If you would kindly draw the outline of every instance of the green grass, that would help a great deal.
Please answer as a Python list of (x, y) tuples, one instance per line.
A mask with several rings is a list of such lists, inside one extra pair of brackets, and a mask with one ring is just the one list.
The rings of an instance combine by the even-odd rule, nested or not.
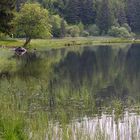
[[(136, 40), (134, 41), (131, 39), (116, 38), (110, 37), (90, 37), (86, 38), (82, 37), (78, 37), (76, 38), (72, 38), (56, 39), (35, 39), (31, 40), (31, 42), (28, 46), (28, 47), (33, 48), (59, 48), (73, 46), (78, 46), (98, 44), (103, 44), (120, 43), (140, 43), (140, 40)], [(22, 46), (24, 44), (24, 40), (19, 39), (15, 39), (13, 40), (0, 40), (0, 46), (9, 47), (13, 47)]]
[(23, 44), (23, 40), (18, 40), (20, 39), (16, 40), (0, 40), (0, 46), (3, 47), (13, 47), (22, 46)]

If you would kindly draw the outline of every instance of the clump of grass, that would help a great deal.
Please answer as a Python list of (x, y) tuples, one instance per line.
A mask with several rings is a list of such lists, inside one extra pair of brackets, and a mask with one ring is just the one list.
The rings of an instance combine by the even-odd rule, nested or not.
[(28, 140), (28, 132), (25, 128), (25, 123), (23, 119), (21, 118), (13, 118), (13, 116), (7, 117), (5, 116), (6, 117), (1, 116), (3, 117), (0, 117), (0, 139), (5, 140)]

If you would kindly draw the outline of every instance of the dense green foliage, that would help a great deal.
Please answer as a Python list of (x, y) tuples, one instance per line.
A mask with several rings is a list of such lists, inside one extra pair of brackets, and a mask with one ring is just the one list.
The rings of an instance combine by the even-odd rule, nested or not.
[[(12, 1), (4, 0), (4, 2), (0, 2), (2, 8), (1, 12), (2, 16), (0, 16), (0, 21), (2, 21), (0, 27), (0, 31), (2, 32), (9, 33), (11, 28), (10, 24), (9, 24), (11, 20), (13, 17), (13, 11), (14, 7), (17, 11), (20, 15), (23, 10), (21, 9), (23, 8), (25, 3), (26, 6), (37, 2), (42, 6), (42, 10), (45, 9), (48, 11), (49, 22), (51, 25), (52, 29), (51, 31), (52, 37), (64, 37), (69, 36), (67, 37), (84, 36), (91, 36), (108, 35), (120, 37), (131, 37), (134, 35), (132, 32), (136, 33), (140, 33), (140, 7), (139, 9), (140, 4), (139, 0), (22, 0)], [(16, 37), (26, 37), (26, 35), (20, 34), (21, 30), (17, 30), (16, 34), (15, 32)], [(29, 15), (30, 15), (31, 11), (25, 10), (24, 12)], [(115, 27), (115, 30), (113, 29), (116, 33), (111, 33), (112, 27)], [(33, 38), (40, 37), (36, 31), (37, 36), (33, 36)], [(29, 22), (25, 22), (24, 27), (29, 24)], [(18, 26), (21, 26), (22, 22), (18, 22)], [(5, 15), (2, 13), (3, 11), (6, 13), (11, 13)], [(122, 30), (120, 31), (119, 32), (124, 32), (119, 34), (118, 35), (118, 30)], [(10, 11), (8, 11), (9, 7), (10, 5)], [(126, 34), (128, 35), (121, 35), (123, 34), (127, 33)], [(31, 8), (32, 10), (36, 7), (32, 8), (34, 7)], [(29, 16), (28, 19), (30, 19), (31, 17)], [(3, 3), (8, 3), (6, 5)], [(9, 2), (11, 3), (9, 5), (8, 2)], [(16, 3), (16, 8), (15, 7)], [(39, 22), (38, 20), (37, 23)]]
[(68, 23), (75, 24), (82, 22), (84, 25), (95, 24), (99, 27), (101, 31), (100, 33), (104, 33), (103, 32), (107, 33), (108, 29), (112, 27), (110, 26), (118, 26), (118, 25), (122, 26), (122, 24), (127, 23), (128, 23), (130, 27), (131, 27), (133, 32), (139, 32), (140, 28), (140, 24), (139, 19), (140, 19), (139, 14), (140, 16), (140, 10), (139, 5), (140, 7), (140, 1), (138, 0), (91, 0), (35, 0), (33, 1), (37, 1), (43, 5), (44, 7), (49, 9), (52, 13), (58, 14), (65, 19)]
[(105, 33), (103, 34), (107, 33), (108, 29), (111, 27), (113, 20), (112, 21), (112, 16), (113, 16), (111, 12), (111, 7), (109, 1), (110, 0), (104, 0), (100, 3), (99, 8), (97, 15), (97, 24), (101, 31), (101, 34)]
[(21, 34), (25, 35), (26, 39), (26, 41), (24, 45), (25, 46), (29, 43), (32, 38), (36, 38), (38, 37), (42, 38), (47, 36), (47, 37), (51, 35), (50, 32), (50, 28), (48, 16), (48, 11), (45, 9), (41, 8), (39, 4), (25, 4), (21, 9), (19, 13), (20, 14), (17, 14), (15, 21), (18, 32), (19, 30)]
[(7, 33), (5, 34), (10, 34), (10, 32), (13, 27), (11, 21), (14, 16), (15, 2), (15, 0), (4, 0), (0, 1), (0, 32)]
[(115, 37), (126, 37), (126, 38), (131, 36), (131, 35), (125, 27), (119, 27), (111, 26), (113, 27), (109, 30), (108, 34)]
[(140, 32), (140, 1), (138, 0), (127, 0), (128, 2), (127, 1), (128, 5), (127, 9), (128, 17), (128, 22), (131, 27), (133, 31), (138, 32)]
[[(80, 36), (93, 36), (104, 35), (108, 34), (112, 36), (127, 37), (131, 37), (133, 34), (130, 32), (134, 32), (138, 33), (140, 29), (140, 24), (139, 20), (140, 10), (139, 6), (140, 4), (139, 0), (126, 0), (128, 1), (122, 0), (83, 0), (85, 1), (77, 0), (18, 0), (18, 3), (31, 2), (39, 2), (43, 7), (48, 9), (49, 10), (52, 28), (52, 33), (53, 37), (58, 37), (73, 36), (71, 37)], [(115, 27), (117, 30), (113, 30), (113, 32), (116, 31), (115, 35), (111, 33), (112, 27)], [(123, 30), (122, 33), (118, 34), (118, 30), (118, 29)], [(82, 30), (79, 26), (79, 23), (83, 25)], [(121, 35), (123, 34), (127, 33), (126, 34), (128, 35)]]

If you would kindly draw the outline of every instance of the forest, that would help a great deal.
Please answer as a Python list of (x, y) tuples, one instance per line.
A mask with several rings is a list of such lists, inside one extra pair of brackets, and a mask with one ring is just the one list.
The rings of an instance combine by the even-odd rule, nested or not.
[[(56, 38), (65, 37), (74, 37), (81, 36), (85, 37), (90, 36), (103, 36), (107, 35), (117, 37), (122, 37), (129, 38), (139, 34), (140, 30), (140, 1), (138, 0), (3, 0), (0, 4), (1, 9), (0, 10), (0, 31), (7, 34), (11, 33), (11, 28), (12, 30), (14, 26), (11, 22), (14, 17), (14, 13), (20, 11), (25, 3), (39, 3), (43, 8), (48, 10), (49, 12), (49, 23), (51, 26), (51, 33), (52, 37)], [(19, 34), (19, 29), (17, 32), (17, 29), (14, 33), (15, 37), (24, 37), (24, 35)]]

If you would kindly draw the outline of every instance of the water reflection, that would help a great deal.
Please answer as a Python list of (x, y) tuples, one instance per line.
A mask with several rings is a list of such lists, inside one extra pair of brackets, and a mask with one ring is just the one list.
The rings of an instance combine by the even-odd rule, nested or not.
[[(140, 44), (131, 44), (133, 45), (119, 46), (90, 46), (78, 48), (73, 47), (64, 49), (36, 52), (32, 52), (20, 57), (11, 57), (10, 61), (4, 66), (0, 63), (1, 68), (0, 69), (2, 75), (6, 73), (5, 75), (8, 79), (8, 83), (6, 80), (6, 86), (12, 87), (13, 91), (12, 93), (15, 100), (18, 105), (18, 109), (25, 110), (24, 104), (27, 103), (26, 107), (26, 111), (31, 118), (38, 112), (42, 111), (48, 114), (49, 120), (54, 120), (60, 123), (53, 128), (58, 130), (61, 128), (55, 128), (64, 124), (63, 120), (68, 125), (73, 133), (72, 134), (73, 140), (77, 140), (75, 133), (83, 134), (87, 134), (87, 138), (92, 139), (96, 135), (103, 136), (99, 138), (110, 140), (124, 139), (138, 139), (140, 131), (140, 118), (138, 114), (140, 110), (126, 111), (126, 109), (132, 109), (140, 106), (140, 93), (139, 95), (140, 87), (139, 85), (140, 81)], [(0, 81), (0, 91), (5, 83), (3, 78)], [(19, 94), (22, 95), (22, 100), (19, 101)], [(57, 135), (57, 131), (53, 130), (54, 135)], [(5, 93), (8, 92), (5, 88)]]
[[(78, 122), (80, 121), (75, 120), (69, 125), (68, 125), (66, 130), (68, 134), (70, 130), (72, 132), (69, 138), (75, 140), (85, 138), (83, 139), (96, 140), (139, 140), (140, 136), (140, 116), (133, 113), (129, 113), (128, 111), (125, 111), (122, 119), (117, 120), (117, 124), (114, 120), (115, 116), (114, 114), (110, 115), (109, 115), (102, 113), (102, 116), (100, 117), (88, 118), (86, 117), (82, 119), (82, 121)], [(53, 135), (52, 140), (58, 140), (62, 139), (63, 134), (63, 130), (64, 129), (60, 128), (57, 124), (52, 126)], [(47, 138), (48, 140), (48, 136), (47, 134)]]
[[(132, 114), (126, 111), (124, 114), (123, 118), (118, 120), (117, 123), (113, 120), (115, 120), (115, 116), (114, 114), (111, 116), (108, 115), (103, 113), (99, 119), (99, 117), (91, 118), (84, 118), (82, 122), (74, 122), (72, 128), (74, 129), (73, 132), (76, 132), (76, 128), (78, 130), (82, 130), (82, 133), (87, 134), (87, 138), (91, 139), (91, 140), (96, 138), (94, 137), (98, 137), (95, 139), (101, 139), (101, 138), (105, 140), (119, 140), (117, 139), (124, 140), (138, 140), (140, 137), (140, 116), (138, 116), (133, 113)], [(95, 136), (98, 135), (100, 136)]]
[(11, 64), (8, 66), (9, 70), (6, 69), (1, 72), (1, 76), (5, 73), (10, 77), (11, 72), (10, 67), (15, 67), (13, 74), (13, 77), (19, 77), (23, 80), (27, 80), (30, 78), (36, 78), (40, 81), (45, 80), (47, 84), (46, 87), (51, 96), (62, 95), (62, 91), (66, 92), (64, 98), (70, 100), (75, 94), (75, 98), (80, 98), (84, 99), (84, 95), (89, 97), (88, 102), (90, 102), (89, 99), (94, 100), (98, 107), (101, 104), (107, 103), (116, 98), (122, 100), (124, 103), (129, 97), (139, 100), (139, 90), (140, 92), (139, 84), (140, 80), (139, 76), (140, 70), (140, 60), (139, 62), (140, 54), (140, 49), (139, 44), (132, 44), (124, 47), (102, 46), (87, 47), (79, 48), (63, 49), (47, 51), (37, 52), (31, 52), (20, 57), (16, 57), (12, 59), (17, 63), (16, 67), (14, 66)]

